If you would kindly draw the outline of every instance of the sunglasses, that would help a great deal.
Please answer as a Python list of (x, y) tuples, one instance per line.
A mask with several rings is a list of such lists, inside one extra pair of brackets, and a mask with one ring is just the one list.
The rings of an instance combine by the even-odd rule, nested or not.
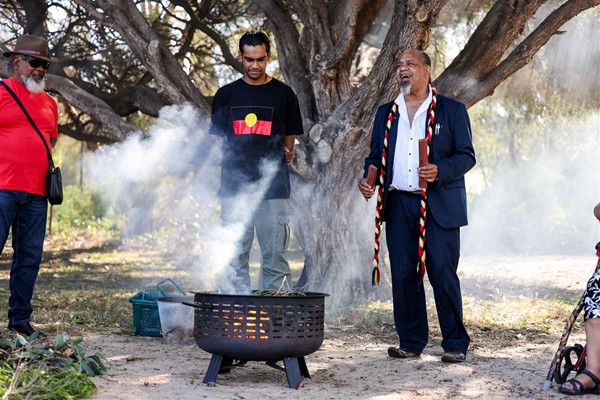
[(21, 57), (19, 58), (23, 60), (30, 64), (31, 67), (35, 69), (41, 66), (44, 69), (48, 69), (50, 64), (48, 61), (41, 60), (37, 59), (32, 59)]

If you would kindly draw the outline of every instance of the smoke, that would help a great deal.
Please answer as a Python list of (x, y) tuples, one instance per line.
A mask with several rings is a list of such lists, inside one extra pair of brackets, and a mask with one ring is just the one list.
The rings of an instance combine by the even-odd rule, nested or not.
[[(506, 161), (500, 166), (487, 187), (479, 193), (470, 193), (469, 226), (463, 229), (463, 254), (537, 255), (542, 254), (586, 254), (592, 252), (598, 238), (598, 222), (593, 216), (593, 208), (600, 200), (600, 113), (580, 124), (572, 123), (567, 129), (568, 141), (563, 145), (545, 148), (537, 147), (534, 156), (517, 164)], [(480, 172), (477, 167), (467, 175), (467, 187), (471, 189), (479, 187)], [(557, 138), (562, 132), (552, 132)]]
[(245, 224), (253, 214), (259, 200), (268, 187), (275, 173), (275, 167), (264, 164), (261, 180), (245, 188), (235, 201), (239, 205), (236, 224), (222, 225), (220, 218), (220, 203), (217, 194), (220, 183), (220, 139), (207, 134), (209, 121), (201, 117), (192, 105), (164, 107), (161, 111), (159, 117), (144, 139), (140, 132), (121, 143), (103, 148), (92, 154), (88, 154), (85, 161), (89, 181), (102, 192), (107, 202), (125, 217), (121, 234), (125, 240), (144, 237), (175, 262), (177, 269), (191, 271), (193, 290), (208, 290), (229, 293), (236, 292), (230, 278), (234, 276), (229, 266)]
[[(589, 37), (600, 37), (597, 9), (590, 9), (561, 27), (563, 34), (554, 36), (535, 57), (532, 63), (510, 79), (508, 93), (514, 98), (534, 97), (539, 106), (531, 111), (536, 117), (528, 120), (520, 110), (530, 110), (524, 103), (512, 108), (501, 118), (494, 120), (489, 118), (473, 130), (478, 160), (485, 156), (478, 145), (483, 141), (480, 135), (496, 134), (506, 136), (511, 132), (516, 139), (506, 160), (494, 170), (489, 181), (482, 185), (483, 170), (480, 162), (467, 176), (467, 188), (469, 192), (469, 226), (463, 229), (463, 254), (504, 254), (508, 255), (563, 254), (591, 254), (600, 236), (599, 224), (592, 214), (593, 207), (600, 201), (600, 112), (590, 113), (590, 109), (597, 110), (600, 105), (600, 86), (598, 75), (599, 46), (590, 46)], [(545, 101), (562, 102), (559, 115), (549, 114)], [(513, 157), (519, 149), (529, 147), (534, 150), (526, 153)], [(542, 17), (551, 11), (550, 6), (539, 10)], [(548, 90), (544, 93), (535, 90), (541, 86)], [(494, 98), (487, 99), (488, 108)], [(470, 112), (480, 108), (478, 103)], [(488, 147), (485, 152), (497, 151)]]
[[(584, 99), (595, 99), (596, 105), (600, 99), (599, 71), (600, 59), (600, 47), (592, 38), (600, 38), (600, 26), (599, 22), (600, 10), (597, 6), (583, 12), (560, 27), (560, 35), (554, 35), (540, 51), (541, 55), (547, 62), (552, 78), (552, 84), (557, 85), (569, 95), (573, 101), (580, 101)], [(540, 8), (540, 18), (551, 12), (554, 7), (550, 5), (546, 5)]]

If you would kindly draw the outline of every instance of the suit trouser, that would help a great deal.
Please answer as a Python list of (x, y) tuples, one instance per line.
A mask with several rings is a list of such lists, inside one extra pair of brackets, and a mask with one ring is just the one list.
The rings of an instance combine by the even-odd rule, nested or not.
[[(390, 258), (395, 326), (400, 340), (400, 346), (421, 353), (428, 341), (428, 322), (424, 287), (417, 284), (418, 243), (421, 195), (412, 193), (397, 191), (389, 191), (386, 201), (386, 238)], [(466, 353), (470, 340), (462, 320), (462, 300), (457, 270), (460, 251), (460, 228), (445, 229), (439, 226), (428, 209), (426, 223), (426, 240), (425, 245), (427, 274), (433, 290), (438, 317), (443, 338), (442, 347), (445, 351), (456, 350)]]
[(236, 253), (230, 263), (235, 275), (235, 282), (237, 293), (247, 293), (250, 289), (249, 258), (255, 232), (261, 251), (261, 272), (263, 289), (280, 289), (287, 290), (292, 287), (290, 267), (286, 257), (290, 236), (288, 208), (288, 199), (274, 199), (260, 201), (252, 215), (247, 215), (246, 207), (234, 198), (223, 198), (221, 202), (222, 208), (222, 219), (225, 225), (242, 223), (243, 227), (237, 246)]

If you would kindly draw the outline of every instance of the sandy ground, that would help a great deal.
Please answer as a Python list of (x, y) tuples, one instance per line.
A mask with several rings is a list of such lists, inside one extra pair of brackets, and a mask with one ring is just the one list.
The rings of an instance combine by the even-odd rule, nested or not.
[[(466, 363), (450, 365), (440, 362), (442, 350), (438, 345), (429, 345), (420, 359), (402, 360), (389, 358), (385, 349), (394, 344), (388, 335), (384, 338), (349, 327), (327, 325), (323, 345), (318, 351), (306, 357), (307, 366), (312, 379), (305, 379), (303, 387), (297, 390), (288, 388), (285, 373), (257, 361), (233, 369), (229, 374), (220, 374), (214, 387), (202, 383), (211, 356), (194, 345), (180, 346), (166, 344), (159, 338), (119, 335), (90, 336), (83, 339), (88, 352), (98, 351), (107, 357), (111, 367), (109, 375), (93, 378), (99, 390), (93, 399), (161, 399), (349, 399), (515, 399), (557, 399), (566, 397), (559, 395), (556, 384), (548, 391), (541, 390), (559, 340), (558, 335), (541, 335), (531, 340), (512, 341), (510, 345), (495, 344), (492, 348), (483, 347), (474, 336)], [(464, 294), (481, 298), (488, 296), (545, 296), (559, 293), (575, 300), (579, 298), (596, 264), (594, 255), (586, 257), (481, 258), (463, 258), (460, 271)], [(569, 343), (584, 343), (583, 333), (574, 331)]]

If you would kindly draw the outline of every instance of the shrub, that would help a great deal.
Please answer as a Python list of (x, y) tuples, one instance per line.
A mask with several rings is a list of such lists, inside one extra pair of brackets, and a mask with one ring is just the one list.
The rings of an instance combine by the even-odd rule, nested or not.
[(117, 235), (122, 221), (122, 217), (106, 204), (98, 190), (85, 187), (81, 188), (75, 185), (69, 185), (64, 187), (64, 200), (62, 204), (58, 206), (53, 206), (51, 210), (48, 214), (49, 224), (54, 234), (72, 234), (73, 231), (87, 230), (99, 233)]

